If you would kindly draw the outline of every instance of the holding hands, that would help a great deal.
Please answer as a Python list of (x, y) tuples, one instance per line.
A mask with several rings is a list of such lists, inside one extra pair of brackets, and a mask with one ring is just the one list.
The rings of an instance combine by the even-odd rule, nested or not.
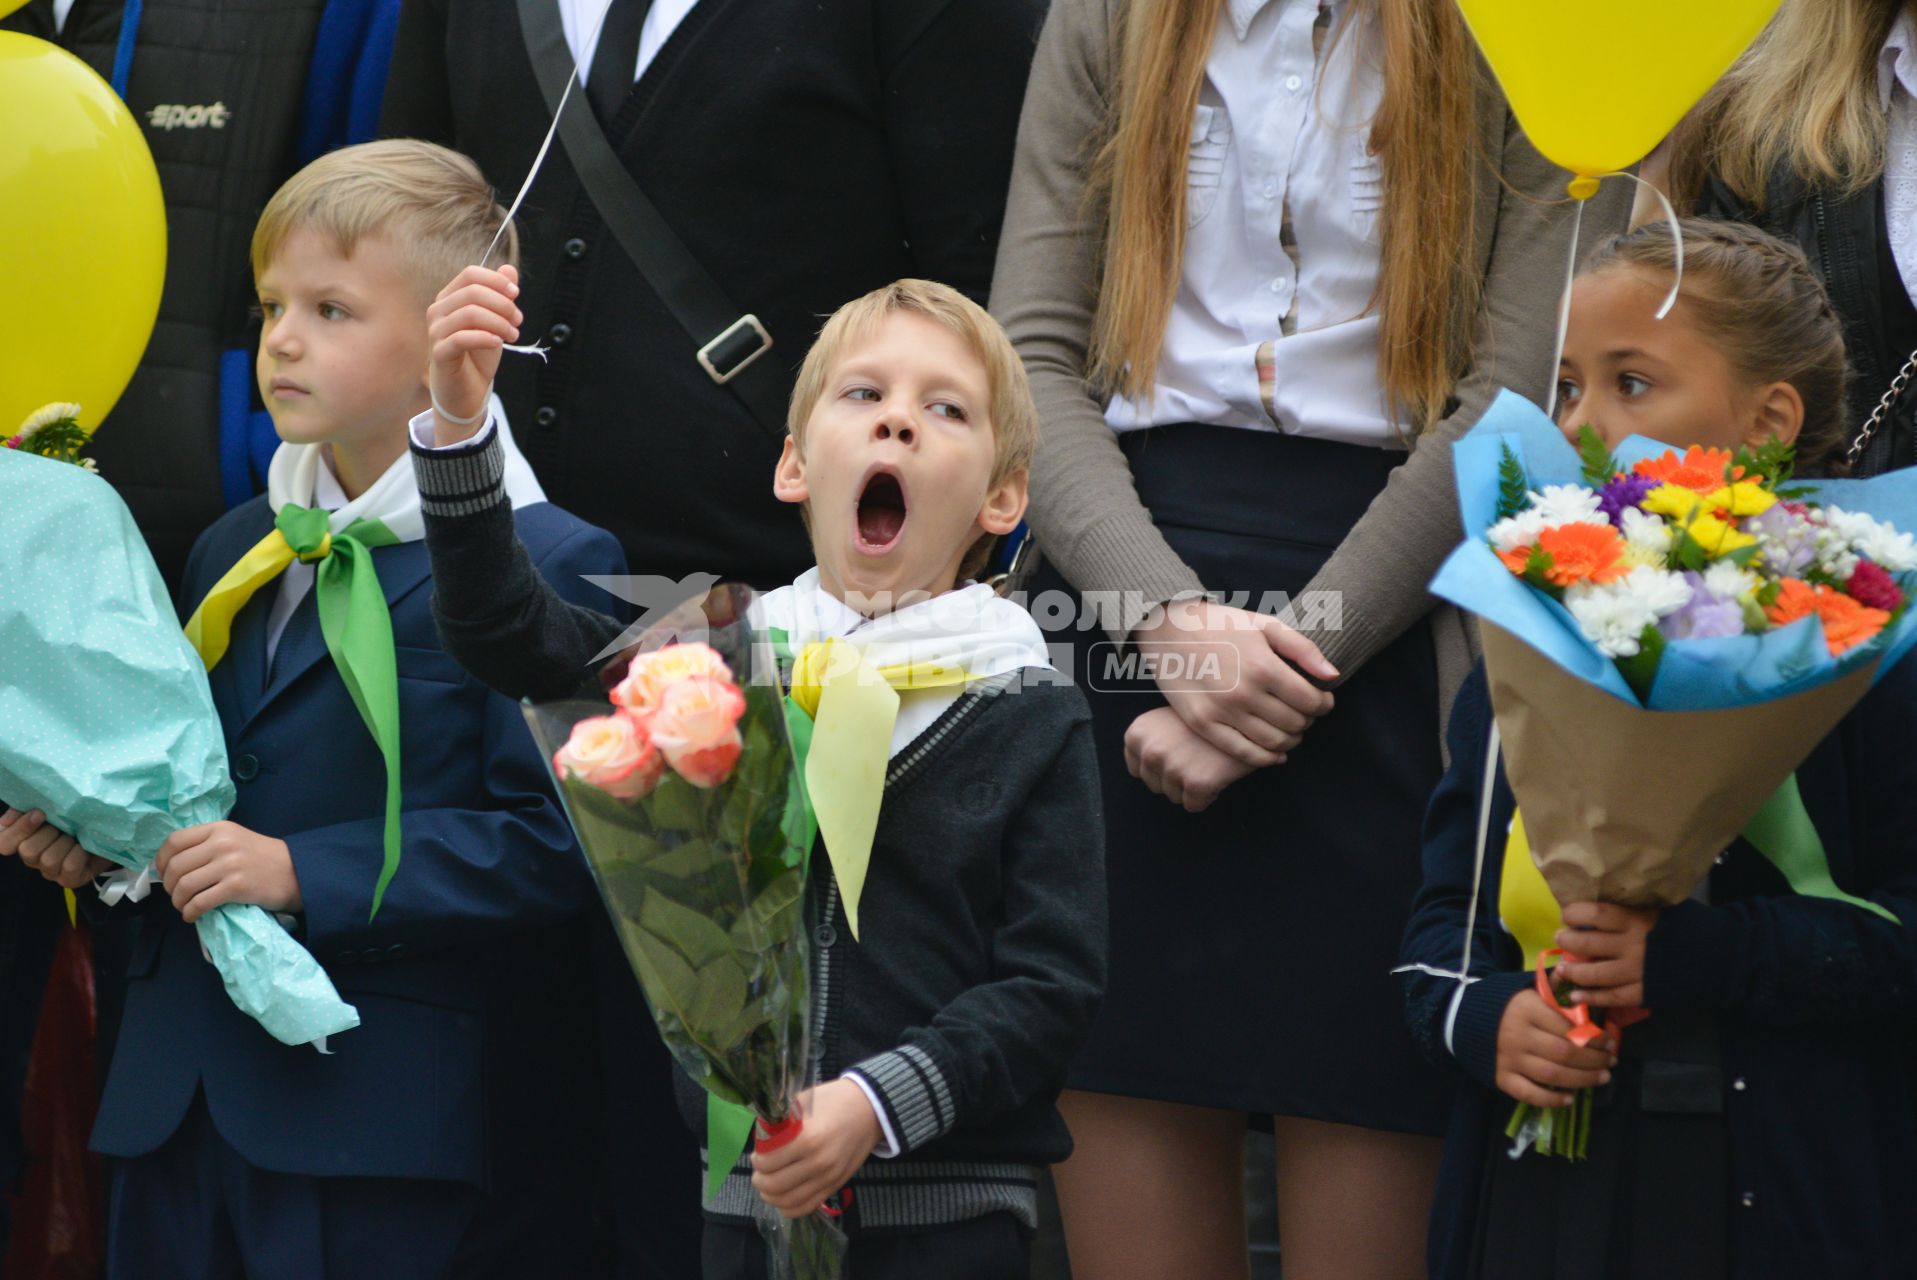
[(1657, 910), (1638, 910), (1607, 903), (1579, 903), (1566, 906), (1563, 913), (1565, 927), (1557, 934), (1556, 945), (1568, 953), (1558, 972), (1574, 986), (1572, 1000), (1597, 1008), (1640, 1008), (1644, 1003), (1644, 966), (1647, 937), (1659, 918)]
[(754, 1188), (764, 1200), (787, 1218), (801, 1218), (817, 1209), (824, 1200), (844, 1187), (877, 1147), (883, 1135), (879, 1120), (863, 1090), (851, 1080), (839, 1079), (801, 1093), (798, 1110), (804, 1121), (800, 1133), (784, 1146), (752, 1155)]
[(1127, 731), (1127, 768), (1151, 790), (1195, 813), (1208, 807), (1223, 789), (1256, 769), (1282, 764), (1313, 722), (1333, 708), (1333, 696), (1307, 679), (1335, 680), (1339, 674), (1308, 638), (1275, 618), (1205, 600), (1187, 600), (1160, 606), (1132, 636), (1145, 653), (1161, 655), (1159, 683), (1170, 707), (1141, 715)]
[(154, 862), (171, 900), (188, 924), (216, 907), (229, 903), (254, 904), (271, 911), (299, 913), (304, 907), (288, 844), (225, 820), (177, 830), (164, 842)]
[(18, 856), (23, 864), (64, 888), (77, 889), (85, 885), (95, 876), (112, 869), (115, 864), (82, 848), (74, 837), (46, 823), (45, 815), (37, 810), (23, 813), (8, 807), (0, 816), (0, 856)]
[(1569, 1107), (1577, 1090), (1608, 1084), (1616, 1062), (1614, 1037), (1607, 1035), (1581, 1048), (1565, 1036), (1569, 1023), (1533, 988), (1527, 987), (1514, 996), (1506, 1006), (1498, 1030), (1494, 1081), (1498, 1089), (1519, 1102), (1545, 1108)]
[(486, 404), (505, 344), (517, 342), (523, 317), (514, 300), (519, 292), (517, 268), (507, 264), (496, 271), (479, 266), (468, 266), (442, 290), (428, 311), (431, 362), (429, 378), (435, 413), (435, 444), (440, 447), (461, 443), (474, 435), (483, 422)]

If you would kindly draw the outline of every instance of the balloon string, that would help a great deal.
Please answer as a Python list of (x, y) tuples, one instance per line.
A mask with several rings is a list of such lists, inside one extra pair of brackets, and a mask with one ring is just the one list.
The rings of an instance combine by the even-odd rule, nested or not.
[[(1549, 375), (1550, 385), (1547, 397), (1547, 415), (1555, 420), (1558, 390), (1557, 369), (1562, 360), (1567, 333), (1572, 284), (1575, 278), (1578, 259), (1578, 242), (1586, 199), (1576, 199), (1573, 229), (1559, 305), (1554, 355)], [(1613, 177), (1626, 178), (1651, 192), (1660, 204), (1672, 236), (1674, 259), (1673, 277), (1669, 290), (1654, 317), (1660, 321), (1667, 318), (1679, 297), (1683, 279), (1685, 258), (1682, 232), (1676, 213), (1667, 196), (1659, 187), (1636, 174), (1623, 171), (1614, 171), (1592, 176), (1592, 181)]]
[[(525, 178), (492, 240), (478, 262), (484, 267), (500, 243), (542, 169), (554, 141), (561, 116), (580, 81), (580, 52), (576, 52), (574, 66), (554, 112), (552, 120)], [(609, 0), (594, 24), (589, 38), (578, 46), (579, 51), (595, 47), (600, 31), (612, 5)], [(545, 361), (547, 348), (536, 343), (523, 345), (503, 344), (503, 350), (520, 354), (535, 355)]]
[(1478, 910), (1489, 836), (1490, 816), (1501, 742), (1499, 727), (1494, 717), (1490, 730), (1485, 761), (1477, 828), (1477, 839), (1471, 890), (1468, 906), (1462, 954), (1458, 972), (1461, 981), (1469, 982), (1472, 942)]
[(1598, 176), (1627, 178), (1653, 194), (1662, 208), (1666, 222), (1671, 230), (1674, 254), (1674, 272), (1672, 284), (1661, 306), (1654, 317), (1661, 320), (1667, 317), (1678, 299), (1683, 278), (1685, 257), (1682, 233), (1676, 213), (1666, 194), (1655, 184), (1636, 174), (1623, 171), (1615, 171)]
[(1562, 360), (1567, 334), (1572, 287), (1578, 263), (1578, 244), (1585, 201), (1580, 199), (1576, 201), (1572, 234), (1566, 260), (1563, 284), (1559, 301), (1553, 353), (1547, 376), (1549, 383), (1546, 410), (1547, 417), (1555, 420), (1557, 405), (1559, 381), (1558, 373)]

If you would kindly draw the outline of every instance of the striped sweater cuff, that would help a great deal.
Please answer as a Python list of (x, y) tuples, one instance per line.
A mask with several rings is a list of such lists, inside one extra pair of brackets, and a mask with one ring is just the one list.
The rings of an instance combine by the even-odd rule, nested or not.
[(902, 1152), (912, 1151), (952, 1130), (958, 1120), (947, 1080), (929, 1054), (917, 1046), (909, 1045), (868, 1058), (850, 1067), (847, 1074), (856, 1074), (873, 1087), (882, 1102), (890, 1130)]
[(499, 431), (489, 427), (471, 446), (427, 450), (414, 441), (411, 449), (422, 511), (429, 516), (444, 518), (477, 515), (506, 500), (503, 480), (505, 459)]

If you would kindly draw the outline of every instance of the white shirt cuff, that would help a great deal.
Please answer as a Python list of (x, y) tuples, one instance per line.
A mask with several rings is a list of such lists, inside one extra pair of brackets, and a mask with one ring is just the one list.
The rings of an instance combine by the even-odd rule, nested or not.
[(438, 446), (435, 442), (435, 412), (430, 408), (409, 420), (409, 430), (412, 443), (419, 449), (429, 452), (474, 449), (484, 445), (495, 426), (495, 418), (489, 410), (487, 420), (473, 436), (454, 445)]
[(1448, 1003), (1443, 1026), (1443, 1036), (1446, 1049), (1455, 1059), (1456, 1053), (1454, 1042), (1455, 1026), (1461, 1004), (1470, 983), (1468, 980), (1459, 982)]
[(878, 1158), (889, 1159), (897, 1157), (900, 1151), (896, 1136), (888, 1119), (886, 1110), (874, 1086), (857, 1072), (847, 1072), (840, 1078), (854, 1082), (865, 1095), (879, 1122), (882, 1134), (882, 1142), (874, 1148), (873, 1155)]

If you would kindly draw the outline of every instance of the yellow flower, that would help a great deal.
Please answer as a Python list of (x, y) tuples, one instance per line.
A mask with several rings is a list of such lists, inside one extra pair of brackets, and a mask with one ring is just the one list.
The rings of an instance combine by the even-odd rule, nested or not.
[(1707, 558), (1713, 559), (1757, 544), (1757, 538), (1739, 531), (1731, 524), (1706, 511), (1700, 511), (1685, 527), (1688, 534), (1703, 550)]
[(1686, 520), (1699, 510), (1703, 500), (1696, 491), (1678, 484), (1665, 483), (1650, 491), (1640, 504), (1642, 509), (1652, 514), (1668, 517), (1680, 521)]
[(1703, 496), (1704, 506), (1715, 511), (1727, 511), (1733, 517), (1744, 517), (1757, 515), (1769, 509), (1778, 499), (1764, 488), (1761, 481), (1742, 480)]

